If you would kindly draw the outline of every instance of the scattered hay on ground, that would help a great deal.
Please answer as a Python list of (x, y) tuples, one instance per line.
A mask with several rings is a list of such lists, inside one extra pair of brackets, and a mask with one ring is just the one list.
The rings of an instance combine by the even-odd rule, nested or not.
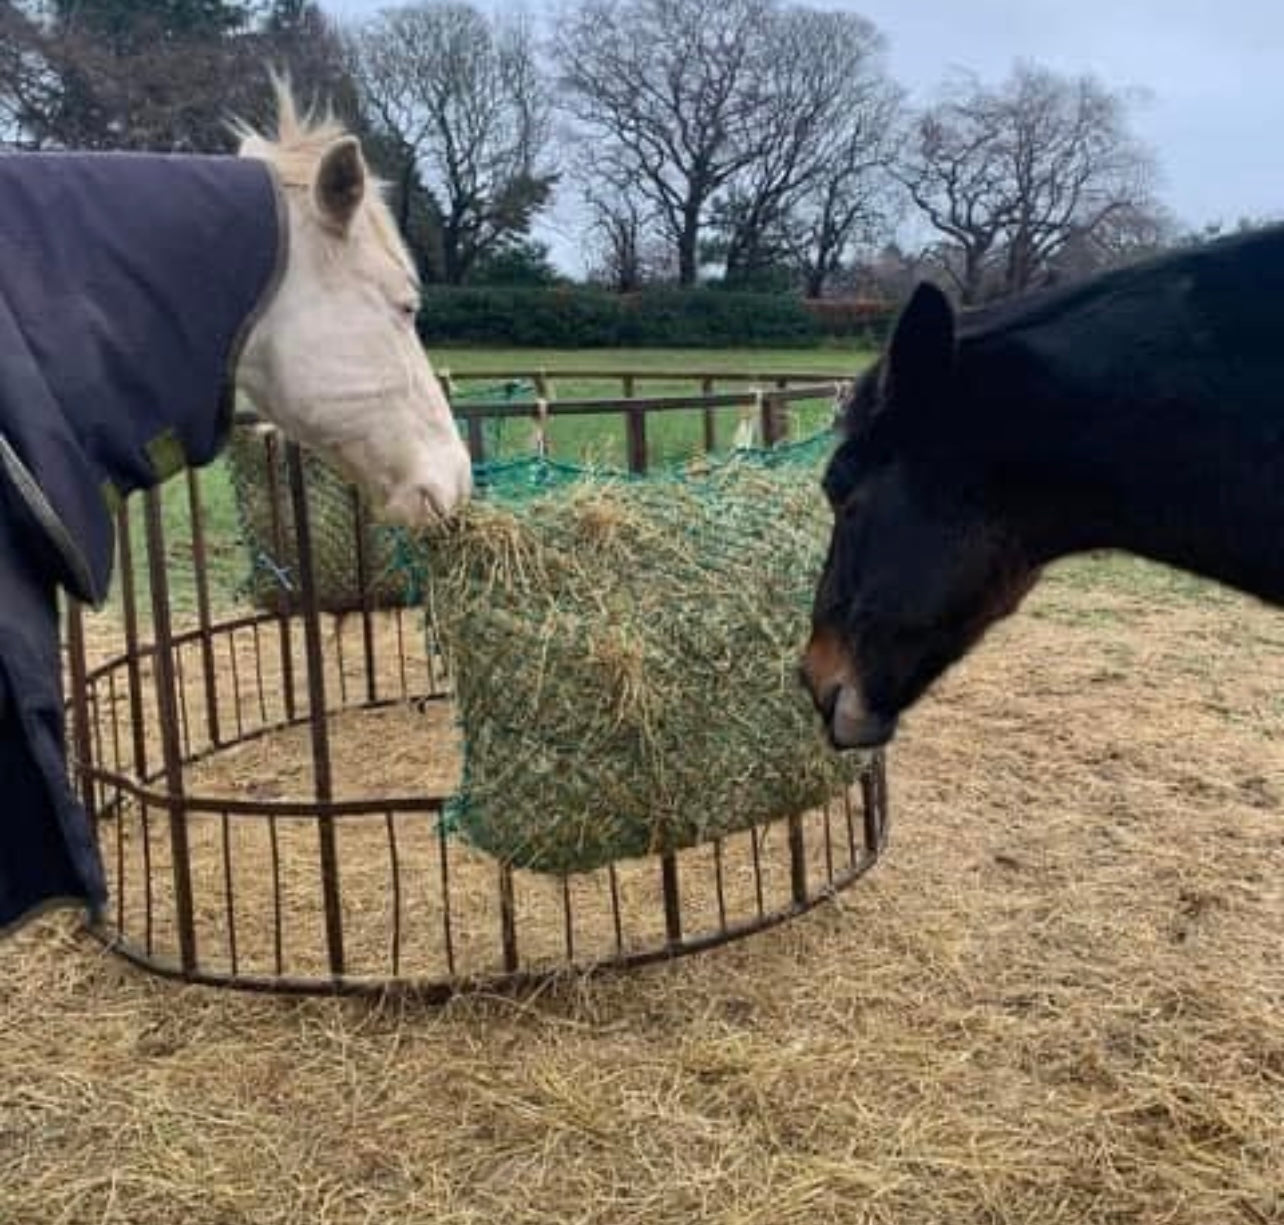
[(907, 723), (889, 762), (895, 822), (889, 857), (837, 905), (719, 953), (633, 975), (566, 984), (527, 1001), (463, 1000), (444, 1009), (249, 997), (151, 982), (49, 920), (0, 945), (0, 1222), (231, 1225), (481, 1224), (895, 1223), (1260, 1225), (1284, 1220), (1284, 730), (1284, 623), (1277, 612), (1138, 567), (1093, 562), (1060, 569)]

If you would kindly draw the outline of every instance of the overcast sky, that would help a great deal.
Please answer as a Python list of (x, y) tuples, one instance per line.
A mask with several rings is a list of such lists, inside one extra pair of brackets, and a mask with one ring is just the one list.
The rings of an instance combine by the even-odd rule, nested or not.
[[(1232, 223), (1242, 215), (1284, 215), (1284, 0), (861, 0), (857, 3), (805, 0), (815, 6), (852, 9), (871, 19), (887, 37), (889, 73), (922, 102), (951, 68), (966, 68), (991, 81), (1003, 77), (1017, 58), (1031, 59), (1065, 73), (1093, 72), (1114, 89), (1137, 88), (1145, 97), (1135, 112), (1135, 129), (1158, 154), (1162, 175), (1160, 195), (1181, 219), (1193, 227), (1217, 219)], [(343, 20), (358, 19), (386, 6), (382, 0), (322, 0), (324, 8)], [(561, 263), (575, 244), (564, 216), (553, 242)], [(524, 7), (535, 16), (552, 10), (551, 0), (531, 0)], [(479, 6), (494, 11), (502, 6), (492, 1)]]

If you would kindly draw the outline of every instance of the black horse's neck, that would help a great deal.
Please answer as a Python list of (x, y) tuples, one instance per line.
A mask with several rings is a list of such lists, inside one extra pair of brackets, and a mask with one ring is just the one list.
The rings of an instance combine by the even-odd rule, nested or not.
[(1221, 418), (1199, 420), (1186, 413), (1180, 430), (1169, 426), (1159, 411), (1135, 416), (1125, 424), (1092, 422), (1088, 404), (1069, 443), (1063, 460), (1042, 457), (1028, 468), (1011, 467), (1006, 491), (1020, 534), (1038, 565), (1070, 554), (1097, 549), (1120, 549), (1209, 578), (1284, 606), (1284, 450), (1278, 442), (1272, 447)]
[(980, 317), (963, 337), (958, 367), (972, 421), (968, 449), (984, 461), (993, 495), (1037, 563), (1089, 549), (1122, 549), (1214, 579), (1275, 603), (1284, 604), (1284, 309), (1284, 230), (1271, 232), (1126, 272), (989, 321)]

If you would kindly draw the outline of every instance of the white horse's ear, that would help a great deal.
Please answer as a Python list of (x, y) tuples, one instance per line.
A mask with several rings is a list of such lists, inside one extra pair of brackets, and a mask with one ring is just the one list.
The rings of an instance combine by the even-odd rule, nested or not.
[(313, 188), (317, 208), (325, 224), (338, 232), (346, 232), (362, 202), (366, 190), (367, 174), (359, 140), (349, 135), (336, 140), (326, 149), (320, 161)]

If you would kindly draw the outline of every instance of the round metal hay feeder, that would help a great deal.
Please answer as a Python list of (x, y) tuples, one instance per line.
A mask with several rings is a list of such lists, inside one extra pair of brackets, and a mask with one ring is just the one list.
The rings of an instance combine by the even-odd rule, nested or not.
[[(198, 983), (291, 993), (406, 991), (430, 1000), (473, 989), (512, 989), (571, 971), (637, 966), (722, 945), (796, 916), (850, 885), (877, 861), (888, 831), (883, 757), (875, 756), (855, 787), (811, 814), (762, 825), (701, 846), (561, 878), (527, 872), (496, 861), (449, 833), (441, 816), (457, 784), (458, 750), (447, 671), (417, 609), (361, 599), (330, 612), (316, 581), (316, 545), (305, 458), (271, 431), (256, 431), (256, 445), (265, 447), (273, 530), (297, 564), (274, 608), (249, 608), (232, 595), (244, 575), (225, 481), (217, 472), (194, 473), (121, 509), (115, 605), (100, 615), (68, 609), (70, 735), (77, 785), (94, 821), (112, 896), (93, 932), (119, 954), (150, 972)], [(379, 589), (362, 504), (353, 493), (352, 572), (360, 593)]]

